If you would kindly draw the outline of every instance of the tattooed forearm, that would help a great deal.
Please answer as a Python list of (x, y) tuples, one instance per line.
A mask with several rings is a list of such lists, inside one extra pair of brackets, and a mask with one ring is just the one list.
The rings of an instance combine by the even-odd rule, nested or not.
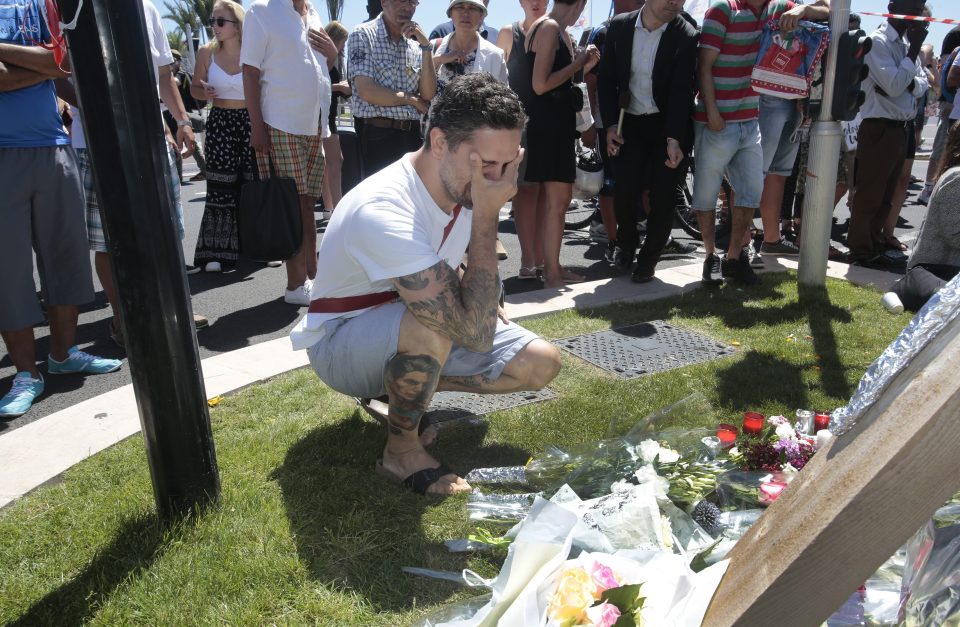
[(496, 380), (484, 375), (472, 375), (468, 376), (448, 376), (443, 379), (449, 384), (476, 390), (483, 390), (496, 382)]
[(483, 352), (490, 349), (496, 328), (499, 287), (498, 275), (482, 268), (469, 267), (462, 278), (443, 261), (426, 270), (398, 279), (394, 282), (400, 289), (406, 305), (422, 324), (450, 338), (454, 344), (475, 352)]
[(390, 432), (399, 436), (405, 431), (413, 431), (417, 429), (420, 419), (427, 408), (438, 383), (441, 365), (435, 358), (427, 355), (398, 354), (388, 362), (384, 375), (384, 382), (389, 396), (389, 409), (388, 418)]

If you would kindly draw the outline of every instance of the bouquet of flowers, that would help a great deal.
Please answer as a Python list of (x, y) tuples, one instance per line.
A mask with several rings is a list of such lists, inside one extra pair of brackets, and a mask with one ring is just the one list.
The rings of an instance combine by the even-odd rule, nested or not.
[(567, 627), (578, 625), (589, 625), (595, 627), (626, 627), (644, 625), (640, 613), (644, 600), (640, 593), (641, 584), (624, 584), (622, 578), (611, 567), (594, 559), (563, 568), (559, 574), (558, 581), (550, 598), (546, 613), (552, 625)]
[(757, 415), (762, 422), (762, 415), (748, 412), (745, 417), (743, 432), (737, 440), (735, 448), (730, 451), (730, 456), (743, 470), (756, 471), (800, 471), (815, 453), (815, 439), (801, 433), (782, 416), (772, 416), (761, 426), (756, 426)]

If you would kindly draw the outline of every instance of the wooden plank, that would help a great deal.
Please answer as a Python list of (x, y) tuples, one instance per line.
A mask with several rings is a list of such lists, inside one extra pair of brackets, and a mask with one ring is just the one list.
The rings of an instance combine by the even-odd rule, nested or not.
[(960, 488), (960, 348), (960, 316), (927, 345), (893, 381), (851, 431), (822, 448), (730, 554), (731, 564), (702, 623), (705, 627), (749, 626), (806, 627), (822, 623)]

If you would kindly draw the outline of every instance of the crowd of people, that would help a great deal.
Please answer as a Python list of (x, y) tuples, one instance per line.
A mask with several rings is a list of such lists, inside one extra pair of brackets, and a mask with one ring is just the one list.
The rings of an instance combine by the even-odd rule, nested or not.
[[(334, 388), (355, 396), (387, 425), (390, 438), (378, 471), (421, 491), (461, 491), (467, 485), (424, 452), (430, 433), (420, 418), (436, 389), (490, 392), (538, 389), (555, 377), (560, 365), (555, 348), (507, 320), (499, 306), (497, 215), (510, 200), (521, 250), (517, 277), (556, 288), (585, 279), (559, 264), (562, 238), (577, 171), (577, 144), (597, 147), (605, 168), (598, 209), (608, 237), (606, 260), (637, 283), (650, 282), (670, 238), (678, 192), (695, 157), (692, 200), (704, 246), (703, 284), (755, 284), (763, 256), (796, 255), (802, 221), (793, 199), (803, 194), (809, 128), (818, 80), (805, 100), (757, 94), (750, 81), (764, 25), (773, 20), (784, 33), (829, 18), (828, 0), (714, 0), (699, 25), (677, 0), (613, 0), (613, 17), (575, 45), (567, 31), (579, 20), (587, 0), (518, 0), (523, 18), (497, 29), (486, 24), (488, 0), (450, 0), (446, 21), (427, 33), (414, 18), (419, 0), (370, 0), (368, 20), (350, 31), (337, 21), (325, 24), (307, 0), (255, 0), (247, 10), (232, 0), (216, 0), (209, 20), (214, 38), (198, 51), (192, 76), (183, 73), (170, 49), (156, 7), (142, 0), (167, 137), (172, 199), (182, 234), (178, 162), (197, 151), (189, 102), (208, 103), (201, 174), (208, 189), (190, 272), (232, 272), (243, 253), (238, 236), (238, 204), (243, 184), (271, 173), (295, 180), (305, 237), (298, 253), (286, 261), (285, 302), (309, 309), (292, 334), (295, 349), (307, 349), (317, 373)], [(0, 176), (5, 181), (7, 294), (0, 309), (0, 330), (17, 372), (11, 391), (0, 401), (0, 418), (25, 414), (44, 386), (34, 355), (33, 326), (47, 318), (52, 332), (48, 374), (116, 371), (122, 362), (89, 355), (73, 346), (78, 307), (93, 297), (87, 250), (113, 311), (111, 335), (122, 346), (123, 330), (81, 120), (92, 113), (77, 108), (67, 60), (59, 63), (39, 41), (50, 37), (40, 0), (14, 0), (17, 11), (0, 10), (0, 98)], [(893, 231), (929, 101), (939, 103), (940, 126), (923, 195), (931, 213), (945, 211), (960, 162), (950, 106), (960, 79), (959, 34), (944, 43), (941, 73), (922, 23), (890, 18), (875, 33), (855, 154), (848, 144), (840, 160), (837, 199), (850, 192), (849, 253), (830, 252), (853, 263), (886, 268), (906, 262)], [(956, 236), (925, 227), (914, 265), (942, 278), (956, 273)], [(342, 195), (343, 156), (337, 126), (339, 100), (349, 100), (358, 146), (362, 183)], [(314, 212), (319, 198), (333, 215), (318, 248)], [(891, 14), (922, 15), (924, 0), (890, 0)], [(38, 257), (46, 316), (34, 287), (31, 245)], [(74, 105), (69, 135), (57, 98)], [(724, 256), (718, 252), (718, 223), (728, 239)], [(755, 247), (753, 221), (759, 211), (763, 229)], [(955, 219), (939, 215), (931, 224), (950, 225)], [(585, 110), (594, 122), (577, 129)]]

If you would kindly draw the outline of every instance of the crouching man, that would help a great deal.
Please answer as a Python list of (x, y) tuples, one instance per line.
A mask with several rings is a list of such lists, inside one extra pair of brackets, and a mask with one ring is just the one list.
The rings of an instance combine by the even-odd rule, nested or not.
[[(311, 364), (326, 385), (347, 395), (370, 398), (388, 395), (387, 442), (376, 472), (419, 493), (451, 494), (471, 489), (468, 483), (426, 452), (418, 434), (421, 419), (436, 390), (499, 393), (541, 389), (558, 374), (561, 362), (556, 347), (508, 320), (498, 306), (499, 283), (495, 245), (500, 208), (516, 193), (517, 168), (521, 160), (520, 137), (527, 118), (515, 93), (488, 74), (472, 74), (453, 80), (432, 108), (424, 146), (362, 182), (341, 200), (319, 247), (319, 267), (324, 268), (313, 285), (309, 310), (290, 335), (295, 349), (308, 349)], [(469, 245), (469, 265), (464, 271), (459, 266)]]

